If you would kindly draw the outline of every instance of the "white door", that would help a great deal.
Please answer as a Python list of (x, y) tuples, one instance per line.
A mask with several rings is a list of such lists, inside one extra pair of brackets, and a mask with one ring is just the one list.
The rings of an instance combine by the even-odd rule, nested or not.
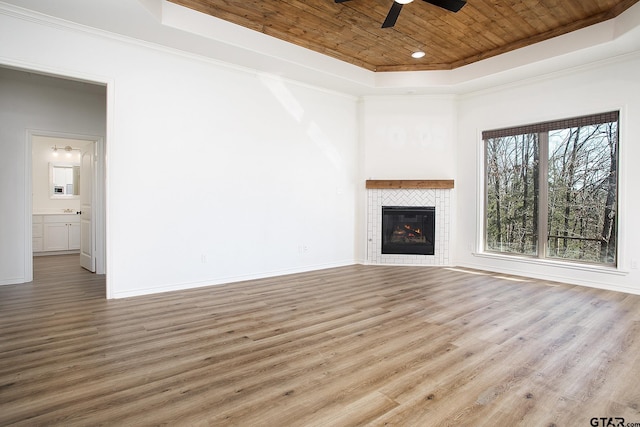
[(94, 252), (95, 238), (95, 228), (92, 211), (93, 203), (95, 181), (94, 176), (95, 171), (94, 162), (95, 155), (94, 153), (96, 144), (92, 143), (83, 148), (81, 154), (80, 181), (80, 208), (81, 212), (80, 219), (80, 265), (84, 268), (92, 272), (96, 272), (96, 265)]

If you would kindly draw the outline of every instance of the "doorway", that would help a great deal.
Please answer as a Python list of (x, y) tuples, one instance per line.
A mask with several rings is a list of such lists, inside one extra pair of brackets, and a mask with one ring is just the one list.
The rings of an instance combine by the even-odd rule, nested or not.
[(91, 272), (103, 273), (102, 268), (104, 262), (98, 260), (102, 253), (99, 249), (102, 245), (98, 239), (97, 226), (101, 216), (96, 209), (99, 197), (102, 192), (98, 190), (97, 163), (99, 149), (102, 145), (102, 137), (41, 131), (28, 131), (31, 148), (32, 182), (32, 251), (34, 256), (51, 255), (79, 254), (79, 265)]
[[(16, 181), (18, 192), (7, 192), (1, 197), (3, 210), (7, 212), (8, 232), (0, 245), (3, 256), (2, 273), (0, 284), (18, 284), (31, 282), (33, 278), (33, 225), (32, 192), (33, 178), (32, 135), (83, 140), (91, 140), (96, 152), (96, 193), (92, 211), (94, 215), (96, 234), (94, 243), (95, 251), (96, 274), (105, 274), (105, 291), (109, 297), (109, 289), (106, 259), (106, 154), (106, 139), (109, 117), (108, 99), (113, 99), (113, 82), (100, 80), (80, 74), (62, 76), (51, 71), (22, 68), (0, 65), (0, 86), (2, 93), (0, 108), (2, 115), (2, 127), (6, 149), (2, 165), (3, 171), (18, 177)], [(74, 190), (65, 182), (64, 189), (58, 188), (58, 193), (69, 194)], [(48, 170), (45, 175), (48, 183)]]

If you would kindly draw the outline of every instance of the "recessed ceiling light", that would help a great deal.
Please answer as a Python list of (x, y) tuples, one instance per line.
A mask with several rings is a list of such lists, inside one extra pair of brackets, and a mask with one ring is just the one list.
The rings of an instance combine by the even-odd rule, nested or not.
[(426, 55), (425, 52), (421, 51), (416, 51), (411, 54), (412, 57), (418, 59), (424, 57)]
[(400, 4), (404, 4), (402, 5), (410, 3), (414, 0), (396, 0), (394, 1)]

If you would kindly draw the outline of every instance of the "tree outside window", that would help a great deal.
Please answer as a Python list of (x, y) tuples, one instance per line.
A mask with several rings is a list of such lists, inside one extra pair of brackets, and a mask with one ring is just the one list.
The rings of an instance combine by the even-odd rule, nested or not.
[(596, 115), (483, 132), (485, 150), (485, 251), (507, 254), (612, 265), (616, 264), (616, 248), (618, 152), (618, 111)]

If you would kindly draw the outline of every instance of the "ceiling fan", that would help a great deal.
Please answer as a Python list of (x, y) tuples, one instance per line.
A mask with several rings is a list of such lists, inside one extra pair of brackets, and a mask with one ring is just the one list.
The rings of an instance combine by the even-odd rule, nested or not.
[[(414, 0), (394, 0), (394, 1), (388, 14), (382, 25), (382, 28), (394, 27), (403, 5), (411, 2)], [(466, 4), (466, 0), (423, 0), (423, 1), (456, 13)], [(342, 3), (350, 0), (335, 0), (335, 3)]]

